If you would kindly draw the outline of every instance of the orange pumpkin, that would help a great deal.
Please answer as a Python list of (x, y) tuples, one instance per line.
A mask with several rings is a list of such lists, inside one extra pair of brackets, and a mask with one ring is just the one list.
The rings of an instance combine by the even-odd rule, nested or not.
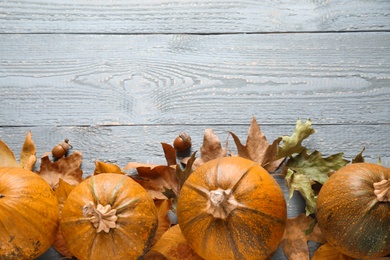
[(196, 253), (205, 259), (267, 259), (277, 248), (284, 233), (287, 215), (285, 198), (280, 187), (270, 174), (258, 164), (250, 160), (239, 157), (225, 157), (207, 162), (195, 170), (185, 182), (180, 192), (177, 208), (178, 222), (185, 238)]
[(325, 183), (321, 189), (317, 198), (316, 213), (318, 224), (327, 241), (334, 247), (341, 252), (346, 255), (357, 258), (379, 257), (384, 256), (390, 253), (390, 169), (384, 167), (376, 164), (366, 163), (357, 163), (345, 166), (332, 175)]
[(4, 167), (0, 169), (0, 259), (34, 259), (38, 257), (48, 250), (54, 241), (55, 235), (59, 225), (59, 216), (58, 203), (50, 186), (38, 175), (22, 168), (16, 168)]
[(71, 253), (80, 260), (87, 259), (102, 260), (113, 259), (137, 259), (144, 254), (149, 247), (153, 238), (158, 224), (157, 213), (153, 200), (143, 187), (125, 175), (110, 173), (106, 173), (93, 176), (85, 180), (73, 189), (66, 200), (63, 209), (60, 224), (64, 238)]

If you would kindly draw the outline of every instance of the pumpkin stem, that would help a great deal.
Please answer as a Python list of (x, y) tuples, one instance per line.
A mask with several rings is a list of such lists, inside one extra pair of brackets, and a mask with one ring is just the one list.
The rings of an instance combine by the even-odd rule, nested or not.
[(95, 207), (93, 202), (90, 202), (83, 206), (83, 212), (84, 216), (89, 217), (89, 218), (93, 225), (96, 229), (96, 233), (98, 233), (102, 231), (102, 230), (107, 233), (109, 232), (110, 228), (115, 228), (117, 219), (116, 213), (116, 209), (111, 209), (111, 205), (108, 204), (105, 206), (98, 204), (96, 208)]
[(209, 195), (209, 199), (208, 203), (207, 212), (208, 213), (212, 215), (216, 218), (226, 219), (230, 213), (232, 211), (237, 208), (238, 204), (239, 203), (235, 200), (231, 190), (224, 190), (219, 188), (216, 190), (210, 191)]
[(0, 198), (4, 197), (4, 195), (2, 194), (0, 194)]
[(390, 202), (390, 180), (382, 180), (382, 181), (374, 183), (373, 185), (375, 190), (374, 189), (374, 193), (377, 197), (378, 201), (383, 202)]

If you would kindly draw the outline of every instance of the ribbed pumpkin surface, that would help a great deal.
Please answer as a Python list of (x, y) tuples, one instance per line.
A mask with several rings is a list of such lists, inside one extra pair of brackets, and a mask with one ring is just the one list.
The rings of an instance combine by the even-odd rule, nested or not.
[[(90, 177), (75, 187), (69, 195), (64, 206), (61, 219), (61, 228), (66, 242), (70, 251), (80, 260), (87, 259), (101, 260), (130, 259), (137, 259), (144, 254), (150, 245), (155, 233), (157, 226), (157, 211), (152, 199), (142, 186), (137, 183), (127, 176), (107, 173)], [(97, 228), (91, 223), (91, 216), (85, 214), (85, 206), (92, 202), (95, 207), (100, 204), (104, 206), (111, 205), (111, 209), (116, 210), (117, 219), (113, 228), (110, 228), (108, 232), (103, 231), (97, 232)]]
[(50, 248), (54, 240), (59, 223), (59, 213), (57, 200), (49, 185), (38, 175), (30, 171), (20, 168), (8, 168), (4, 167), (0, 169), (0, 259), (34, 259), (41, 255)]
[[(205, 259), (264, 259), (270, 256), (277, 248), (284, 233), (286, 221), (286, 204), (282, 190), (272, 176), (257, 163), (240, 157), (225, 157), (207, 162), (193, 172), (182, 187), (179, 197), (177, 209), (178, 220), (183, 234), (194, 251)], [(220, 195), (228, 197), (224, 202)], [(221, 203), (216, 208), (214, 202)]]
[(374, 192), (374, 183), (390, 179), (390, 169), (384, 167), (376, 164), (366, 163), (359, 163), (355, 164), (351, 164), (340, 169), (329, 178), (321, 189), (317, 201), (316, 214), (319, 226), (326, 239), (334, 247), (345, 254), (353, 257), (360, 258), (382, 256), (390, 254), (390, 202), (380, 202)]

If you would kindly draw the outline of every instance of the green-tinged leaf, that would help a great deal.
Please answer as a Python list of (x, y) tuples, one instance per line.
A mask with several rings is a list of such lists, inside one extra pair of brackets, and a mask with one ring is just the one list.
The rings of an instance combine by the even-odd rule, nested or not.
[(10, 148), (2, 141), (0, 139), (0, 167), (20, 167), (19, 163), (17, 162), (14, 154)]
[(311, 180), (315, 181), (322, 184), (329, 178), (329, 174), (336, 171), (342, 167), (349, 163), (349, 161), (345, 160), (342, 153), (335, 154), (325, 158), (324, 159), (319, 151), (315, 151), (309, 155), (306, 149), (299, 154), (293, 157), (290, 157), (286, 164), (287, 168), (297, 173), (302, 174), (306, 176)]
[(295, 190), (299, 192), (305, 200), (306, 204), (306, 215), (309, 215), (315, 212), (316, 201), (316, 197), (312, 188), (314, 181), (304, 174), (299, 172), (294, 172), (293, 170), (289, 169), (288, 168), (287, 173), (285, 178), (289, 192), (289, 199), (291, 199)]
[(165, 196), (172, 201), (171, 209), (174, 214), (176, 214), (177, 208), (178, 195), (171, 189), (164, 187), (164, 191), (161, 193)]
[(293, 154), (297, 153), (301, 153), (306, 148), (302, 146), (302, 141), (307, 138), (312, 134), (316, 133), (316, 132), (311, 126), (312, 124), (310, 119), (308, 119), (305, 123), (300, 120), (297, 121), (294, 133), (290, 136), (283, 136), (281, 137), (283, 142), (281, 147), (279, 147), (278, 152), (278, 158), (282, 158), (293, 155)]
[(352, 158), (352, 163), (360, 163), (365, 161), (364, 157), (363, 156), (363, 152), (365, 151), (365, 147), (364, 147), (361, 152), (357, 155), (356, 156), (353, 160)]
[(179, 188), (180, 190), (184, 183), (191, 174), (193, 172), (192, 167), (196, 157), (195, 158), (196, 153), (195, 151), (187, 162), (185, 167), (186, 168), (182, 169), (179, 164), (176, 165), (175, 174), (177, 178), (179, 181)]

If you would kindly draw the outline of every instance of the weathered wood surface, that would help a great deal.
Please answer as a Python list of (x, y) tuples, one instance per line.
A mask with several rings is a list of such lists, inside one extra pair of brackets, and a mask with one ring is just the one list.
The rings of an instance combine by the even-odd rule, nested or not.
[[(321, 151), (325, 156), (341, 152), (350, 160), (364, 148), (367, 161), (376, 162), (379, 156), (385, 166), (390, 166), (390, 0), (271, 1), (149, 0), (144, 1), (120, 0), (105, 1), (101, 0), (55, 1), (42, 0), (0, 1), (0, 139), (7, 143), (18, 158), (26, 133), (31, 130), (39, 157), (65, 138), (69, 138), (75, 149), (83, 153), (82, 169), (85, 175), (92, 174), (96, 160), (115, 163), (122, 167), (128, 162), (165, 163), (160, 142), (171, 143), (178, 133), (185, 131), (191, 135), (194, 143), (192, 151), (197, 151), (202, 143), (204, 130), (211, 127), (222, 142), (229, 141), (229, 149), (234, 150), (233, 140), (228, 137), (228, 131), (232, 131), (245, 141), (251, 119), (254, 115), (270, 142), (281, 135), (291, 135), (297, 119), (311, 118), (317, 132), (304, 143), (311, 149)], [(289, 206), (289, 218), (303, 212), (303, 202), (296, 196)], [(55, 251), (50, 251), (42, 260), (59, 258)], [(283, 252), (278, 251), (273, 259), (285, 259)], [(285, 190), (281, 176), (274, 175)]]
[(44, 1), (38, 0), (8, 1), (2, 0), (0, 4), (0, 32), (13, 33), (202, 33), (249, 33), (268, 32), (345, 31), (390, 30), (390, 19), (388, 15), (390, 8), (390, 2), (386, 0), (357, 0), (353, 1), (337, 0), (327, 1), (323, 0), (309, 1), (305, 0), (269, 1), (258, 1), (254, 0), (244, 1), (221, 1), (199, 0), (182, 1), (174, 0), (148, 0), (142, 1), (124, 0), (115, 0), (111, 1), (97, 0), (65, 1), (67, 0)]
[(194, 124), (246, 124), (250, 115), (256, 115), (263, 124), (292, 124), (299, 118), (311, 118), (314, 123), (329, 124), (388, 124), (390, 111), (389, 99), (390, 53), (390, 33), (313, 34), (228, 35), (208, 36), (180, 35), (142, 35), (138, 36), (118, 35), (0, 35), (1, 48), (0, 97), (1, 125), (11, 126), (38, 125), (72, 125), (175, 124), (179, 125)]

